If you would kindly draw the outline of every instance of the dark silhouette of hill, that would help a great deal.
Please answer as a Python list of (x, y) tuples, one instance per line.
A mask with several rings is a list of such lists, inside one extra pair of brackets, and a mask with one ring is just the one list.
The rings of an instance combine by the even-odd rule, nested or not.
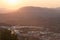
[(47, 8), (35, 7), (29, 6), (27, 7), (23, 7), (18, 10), (15, 12), (10, 13), (6, 14), (0, 14), (0, 23), (4, 23), (12, 25), (29, 25), (42, 26), (60, 26), (60, 18), (59, 20), (60, 16), (60, 11), (58, 12), (59, 11), (53, 8)]

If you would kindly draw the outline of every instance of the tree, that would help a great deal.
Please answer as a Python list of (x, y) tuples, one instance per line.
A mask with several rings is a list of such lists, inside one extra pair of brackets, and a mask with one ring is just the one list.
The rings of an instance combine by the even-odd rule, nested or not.
[(6, 29), (0, 29), (0, 40), (18, 40), (17, 35), (13, 34), (11, 34), (11, 31)]

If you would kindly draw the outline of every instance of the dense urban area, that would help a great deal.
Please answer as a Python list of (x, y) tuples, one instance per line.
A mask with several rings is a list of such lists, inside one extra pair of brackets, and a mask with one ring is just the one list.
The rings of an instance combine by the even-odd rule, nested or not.
[[(52, 29), (45, 27), (47, 28), (43, 27), (31, 26), (15, 26), (9, 27), (1, 26), (1, 28), (9, 30), (11, 30), (11, 34), (13, 34), (17, 35), (18, 40), (60, 40), (60, 33), (56, 30)], [(0, 30), (1, 30), (1, 29), (0, 28)]]

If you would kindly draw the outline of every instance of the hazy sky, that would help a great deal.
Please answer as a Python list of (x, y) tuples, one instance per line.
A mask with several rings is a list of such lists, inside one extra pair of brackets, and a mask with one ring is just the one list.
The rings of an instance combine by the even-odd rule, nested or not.
[(44, 7), (53, 8), (60, 7), (60, 0), (21, 0), (17, 2), (14, 4), (15, 3), (10, 3), (10, 4), (5, 0), (0, 0), (0, 10), (3, 9), (3, 10), (10, 9), (11, 10), (23, 7), (24, 6), (33, 6)]
[(24, 0), (26, 1), (25, 4), (28, 5), (36, 6), (45, 7), (60, 7), (60, 0)]

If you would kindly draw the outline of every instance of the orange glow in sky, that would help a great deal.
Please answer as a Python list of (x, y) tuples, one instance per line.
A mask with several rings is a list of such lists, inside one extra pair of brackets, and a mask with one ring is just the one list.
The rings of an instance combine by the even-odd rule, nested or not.
[(42, 7), (46, 7), (51, 8), (60, 7), (60, 0), (0, 0), (0, 8), (3, 8), (13, 10), (26, 6), (33, 6)]

